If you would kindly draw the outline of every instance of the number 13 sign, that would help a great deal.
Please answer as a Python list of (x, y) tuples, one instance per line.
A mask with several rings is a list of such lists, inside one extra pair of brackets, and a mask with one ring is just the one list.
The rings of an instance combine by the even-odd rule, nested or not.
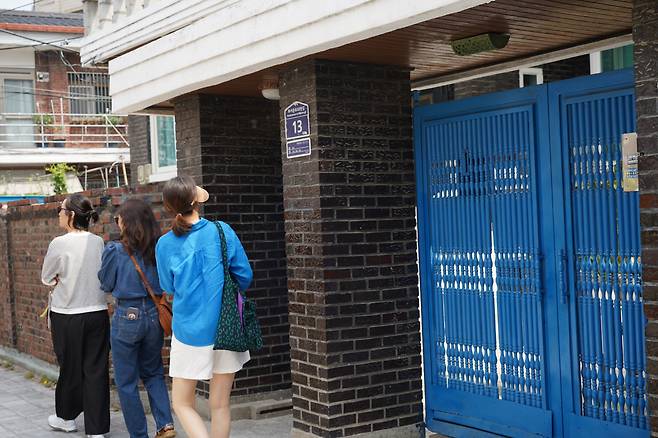
[(296, 101), (294, 102), (286, 108), (284, 113), (285, 123), (285, 130), (286, 140), (290, 140), (305, 137), (310, 135), (309, 110), (309, 106), (304, 103)]

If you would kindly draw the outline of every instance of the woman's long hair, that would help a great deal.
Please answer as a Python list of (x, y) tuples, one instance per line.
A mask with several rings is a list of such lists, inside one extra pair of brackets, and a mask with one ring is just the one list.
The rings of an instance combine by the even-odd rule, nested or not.
[(155, 266), (155, 247), (158, 239), (161, 235), (161, 230), (152, 210), (146, 202), (140, 199), (132, 198), (124, 202), (119, 209), (117, 215), (122, 219), (123, 230), (121, 234), (121, 241), (133, 251), (141, 255), (146, 263)]
[(183, 216), (191, 213), (198, 208), (198, 204), (194, 202), (196, 195), (196, 183), (190, 176), (177, 176), (166, 183), (163, 189), (163, 201), (165, 210), (171, 214), (175, 215), (172, 224), (172, 230), (176, 236), (181, 236), (189, 232), (192, 225), (185, 221)]
[[(91, 221), (97, 222), (99, 218), (98, 214), (94, 209), (90, 200), (82, 194), (77, 193), (71, 195), (66, 198), (65, 207), (69, 219), (69, 225), (78, 230), (88, 230)], [(73, 211), (74, 215), (68, 214), (68, 213)]]

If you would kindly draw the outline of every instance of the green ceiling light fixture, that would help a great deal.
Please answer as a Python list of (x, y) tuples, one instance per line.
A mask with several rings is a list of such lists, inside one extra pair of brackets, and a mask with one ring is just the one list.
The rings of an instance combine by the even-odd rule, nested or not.
[(451, 44), (454, 53), (461, 56), (465, 56), (487, 51), (495, 50), (505, 48), (510, 38), (510, 34), (498, 33), (491, 33), (482, 34), (452, 41)]

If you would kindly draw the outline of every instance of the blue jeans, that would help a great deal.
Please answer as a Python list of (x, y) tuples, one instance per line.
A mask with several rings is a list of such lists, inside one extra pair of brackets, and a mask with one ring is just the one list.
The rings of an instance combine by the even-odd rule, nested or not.
[[(117, 387), (125, 423), (132, 438), (148, 438), (146, 418), (139, 394), (138, 384), (141, 379), (147, 391), (151, 409), (158, 430), (173, 422), (167, 387), (165, 383), (161, 352), (163, 344), (163, 331), (159, 323), (157, 310), (149, 297), (144, 299), (117, 300), (111, 327), (111, 350), (115, 374), (114, 378)], [(140, 309), (137, 319), (129, 319), (127, 312), (129, 307)]]

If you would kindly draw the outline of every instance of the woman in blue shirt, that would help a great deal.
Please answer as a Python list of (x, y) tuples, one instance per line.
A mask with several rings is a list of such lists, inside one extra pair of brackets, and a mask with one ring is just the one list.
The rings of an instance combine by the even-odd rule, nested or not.
[(116, 383), (125, 423), (131, 438), (148, 438), (147, 424), (138, 389), (139, 379), (143, 381), (157, 428), (156, 438), (171, 438), (175, 436), (169, 398), (165, 382), (161, 352), (163, 344), (163, 331), (160, 325), (157, 310), (144, 285), (127, 251), (127, 246), (136, 259), (156, 294), (161, 294), (155, 263), (155, 246), (161, 232), (151, 208), (141, 199), (129, 199), (120, 207), (115, 218), (121, 232), (121, 241), (111, 242), (106, 246), (102, 256), (102, 264), (98, 276), (103, 290), (112, 293), (116, 301), (110, 334), (111, 347)]
[[(210, 380), (209, 402), (211, 410), (211, 437), (216, 438), (228, 438), (230, 430), (230, 396), (235, 372), (239, 371), (250, 358), (249, 352), (237, 352), (221, 350), (213, 350), (214, 338), (220, 314), (224, 277), (219, 235), (215, 224), (199, 216), (198, 209), (209, 197), (208, 192), (196, 186), (192, 177), (180, 176), (167, 182), (163, 190), (164, 208), (174, 216), (172, 230), (159, 239), (156, 248), (157, 267), (161, 286), (166, 293), (173, 294), (173, 333), (171, 346), (169, 374), (173, 378), (172, 391), (173, 408), (188, 436), (202, 438), (209, 436), (203, 421), (194, 408), (195, 390), (198, 380)], [(245, 252), (236, 234), (227, 224), (220, 222), (226, 238), (229, 270), (243, 291), (252, 282), (252, 271)]]

